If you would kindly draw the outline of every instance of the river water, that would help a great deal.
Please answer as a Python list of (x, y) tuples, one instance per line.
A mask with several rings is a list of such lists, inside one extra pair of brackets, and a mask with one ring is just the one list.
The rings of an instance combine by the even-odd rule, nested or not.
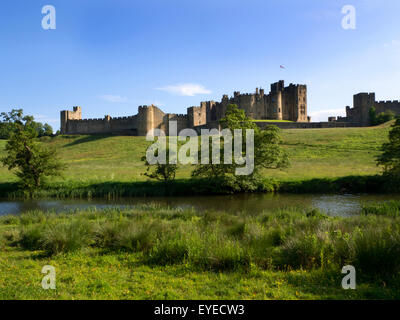
[(213, 210), (233, 212), (243, 212), (256, 213), (264, 210), (296, 206), (319, 209), (321, 211), (333, 216), (342, 216), (346, 217), (359, 214), (363, 203), (377, 201), (400, 200), (400, 195), (324, 195), (308, 194), (304, 195), (292, 194), (259, 194), (257, 195), (208, 196), (187, 197), (133, 198), (126, 198), (113, 201), (109, 201), (97, 199), (91, 200), (36, 200), (18, 201), (0, 200), (0, 215), (15, 214), (19, 214), (34, 210), (65, 212), (93, 207), (100, 209), (104, 208), (121, 207), (133, 207), (137, 205), (152, 203), (181, 208), (193, 207), (199, 210)]

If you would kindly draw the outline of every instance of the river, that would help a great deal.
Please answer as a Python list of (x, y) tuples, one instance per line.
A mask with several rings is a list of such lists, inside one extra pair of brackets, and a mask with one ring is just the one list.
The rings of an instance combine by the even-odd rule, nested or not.
[(359, 214), (363, 203), (377, 201), (400, 200), (400, 195), (342, 195), (298, 194), (268, 194), (246, 195), (221, 196), (200, 196), (194, 197), (126, 198), (112, 201), (108, 201), (99, 199), (87, 200), (32, 200), (20, 201), (0, 200), (0, 215), (15, 214), (19, 214), (34, 210), (38, 210), (60, 212), (67, 212), (80, 209), (95, 207), (99, 209), (117, 207), (131, 207), (148, 203), (152, 203), (182, 208), (189, 207), (193, 207), (201, 211), (208, 210), (214, 210), (234, 212), (243, 212), (256, 213), (264, 210), (281, 208), (294, 206), (299, 207), (315, 208), (332, 216), (341, 216), (346, 217)]

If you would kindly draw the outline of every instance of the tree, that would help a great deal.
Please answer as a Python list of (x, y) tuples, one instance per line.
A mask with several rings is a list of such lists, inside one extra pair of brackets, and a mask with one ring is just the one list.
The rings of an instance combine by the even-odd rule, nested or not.
[(389, 134), (389, 142), (384, 144), (381, 149), (382, 153), (377, 160), (378, 164), (384, 167), (385, 174), (400, 178), (400, 118), (397, 118), (396, 122), (393, 125)]
[(38, 137), (47, 136), (53, 136), (53, 131), (52, 127), (48, 124), (43, 124), (39, 122), (35, 122), (33, 116), (23, 116), (23, 109), (11, 109), (13, 110), (7, 113), (5, 112), (0, 113), (0, 118), (3, 120), (0, 120), (0, 139), (9, 139), (12, 132), (16, 129), (16, 125), (26, 122), (37, 132)]
[(220, 124), (222, 128), (227, 128), (232, 130), (237, 129), (250, 129), (257, 130), (258, 128), (256, 124), (248, 117), (246, 115), (244, 111), (244, 110), (238, 108), (238, 106), (234, 104), (231, 104), (227, 106), (227, 108), (224, 118), (220, 119)]
[(29, 116), (23, 116), (22, 110), (14, 110), (10, 113), (6, 114), (2, 114), (9, 124), (11, 129), (10, 137), (6, 145), (7, 156), (0, 160), (10, 170), (16, 169), (15, 173), (20, 179), (24, 188), (31, 190), (35, 188), (39, 188), (43, 186), (45, 178), (51, 176), (59, 176), (64, 166), (57, 157), (55, 149), (45, 147), (45, 146), (37, 141), (38, 133), (33, 123), (33, 117)]
[[(229, 181), (230, 186), (235, 186), (243, 191), (256, 189), (261, 180), (261, 170), (265, 168), (272, 169), (283, 168), (289, 166), (288, 155), (281, 147), (280, 129), (278, 127), (271, 125), (262, 130), (249, 118), (245, 115), (244, 111), (240, 109), (235, 105), (229, 105), (224, 118), (219, 121), (223, 129), (228, 129), (232, 132), (235, 129), (242, 129), (242, 139), (243, 143), (242, 156), (246, 157), (246, 129), (254, 130), (254, 171), (248, 175), (236, 175), (237, 169), (243, 166), (232, 160), (232, 164), (215, 164), (197, 165), (195, 169), (192, 173), (192, 177), (201, 176), (211, 178), (222, 178), (226, 181)], [(220, 140), (220, 154), (222, 159), (224, 152), (224, 144)]]
[(377, 125), (385, 123), (394, 119), (395, 119), (395, 113), (393, 111), (389, 110), (388, 111), (380, 113), (377, 117), (376, 122), (377, 120)]
[(370, 125), (373, 126), (379, 125), (395, 119), (395, 114), (393, 111), (389, 110), (388, 110), (377, 115), (375, 107), (371, 107), (369, 111), (369, 113)]
[(53, 136), (53, 129), (49, 124), (45, 123), (43, 127), (44, 131), (44, 134), (42, 135), (47, 136)]
[(377, 125), (377, 118), (376, 111), (375, 107), (371, 107), (369, 111), (369, 115), (370, 125), (373, 126)]
[[(146, 157), (147, 156), (143, 156), (141, 160), (144, 162), (147, 168), (145, 173), (143, 174), (146, 176), (152, 179), (157, 179), (155, 180), (163, 181), (166, 185), (174, 180), (176, 176), (177, 166), (176, 164), (170, 164), (170, 155), (169, 148), (166, 148), (165, 153), (166, 151), (166, 162), (167, 163), (163, 164), (158, 163), (154, 165), (150, 165)], [(155, 157), (159, 156), (158, 149), (155, 153)]]

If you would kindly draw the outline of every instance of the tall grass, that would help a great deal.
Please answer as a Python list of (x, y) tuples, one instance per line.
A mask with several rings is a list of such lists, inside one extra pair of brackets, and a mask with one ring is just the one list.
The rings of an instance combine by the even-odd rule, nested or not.
[(388, 216), (395, 217), (399, 217), (400, 215), (400, 201), (389, 201), (385, 202), (377, 202), (364, 204), (362, 209), (362, 213), (366, 215), (370, 214)]
[[(218, 271), (238, 270), (247, 271), (254, 267), (273, 270), (285, 270), (340, 269), (345, 265), (350, 264), (355, 266), (361, 277), (386, 277), (400, 273), (400, 218), (396, 215), (382, 216), (380, 210), (376, 211), (368, 210), (369, 214), (350, 218), (329, 217), (317, 211), (299, 208), (290, 208), (261, 212), (250, 215), (239, 213), (232, 214), (227, 212), (197, 212), (192, 209), (174, 209), (166, 207), (150, 205), (142, 205), (134, 208), (97, 210), (91, 209), (56, 215), (37, 211), (16, 217), (0, 217), (0, 230), (14, 230), (1, 238), (5, 241), (29, 250), (40, 250), (49, 255), (78, 251), (84, 248), (93, 248), (107, 252), (125, 252), (136, 254), (143, 264), (159, 265), (182, 264), (194, 270), (205, 270)], [(393, 205), (383, 204), (391, 212)]]

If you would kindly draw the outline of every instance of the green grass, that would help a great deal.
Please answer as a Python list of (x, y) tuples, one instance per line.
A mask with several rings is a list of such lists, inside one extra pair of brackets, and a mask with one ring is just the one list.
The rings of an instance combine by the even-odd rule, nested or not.
[[(352, 175), (370, 175), (382, 172), (376, 165), (375, 158), (379, 153), (379, 147), (388, 140), (389, 125), (375, 127), (361, 128), (298, 129), (282, 130), (285, 148), (289, 151), (291, 162), (291, 167), (285, 171), (275, 170), (268, 170), (264, 173), (268, 176), (280, 179), (304, 179), (347, 176)], [(145, 168), (140, 160), (145, 153), (146, 147), (149, 143), (142, 137), (92, 136), (59, 136), (47, 143), (58, 148), (60, 155), (68, 166), (64, 176), (66, 181), (142, 181), (148, 179), (143, 175)], [(13, 174), (4, 167), (0, 167), (0, 181), (5, 182), (15, 181)], [(180, 166), (177, 178), (188, 178), (192, 169), (190, 166)], [(0, 139), (0, 150), (4, 149), (5, 141)], [(0, 151), (0, 157), (4, 155), (4, 151)]]
[[(273, 211), (255, 212), (251, 215), (239, 213), (217, 212), (198, 212), (193, 209), (175, 209), (154, 205), (147, 205), (129, 209), (86, 210), (60, 214), (32, 212), (17, 216), (0, 217), (0, 299), (365, 299), (397, 299), (400, 286), (400, 217), (377, 215), (372, 214), (350, 218), (330, 218), (314, 210), (294, 208)], [(357, 290), (346, 291), (341, 288), (341, 267), (348, 264), (355, 265), (357, 272)], [(46, 291), (41, 288), (41, 268), (46, 265), (55, 266), (57, 273), (57, 291)]]
[[(331, 192), (339, 192), (343, 190), (351, 192), (360, 192), (371, 191), (371, 188), (360, 187), (346, 188), (347, 182), (342, 179), (363, 180), (381, 173), (382, 169), (376, 166), (375, 158), (380, 153), (379, 149), (382, 144), (387, 141), (391, 122), (377, 127), (359, 128), (301, 129), (282, 130), (284, 145), (290, 156), (291, 164), (290, 168), (283, 170), (264, 170), (263, 174), (267, 178), (275, 179), (283, 186), (282, 190), (288, 192), (314, 192), (320, 190), (325, 190)], [(90, 196), (90, 194), (104, 196), (125, 195), (139, 195), (156, 193), (163, 194), (163, 187), (152, 184), (141, 184), (149, 179), (143, 175), (146, 169), (141, 160), (149, 143), (142, 137), (98, 136), (60, 136), (44, 142), (58, 148), (60, 156), (67, 165), (63, 178), (50, 179), (51, 192), (46, 191), (43, 196), (59, 195), (64, 196)], [(15, 189), (16, 177), (4, 167), (0, 167), (0, 193), (4, 195)], [(191, 190), (189, 179), (193, 166), (180, 166), (176, 178), (181, 181), (178, 189), (174, 194), (184, 194), (180, 190)], [(0, 157), (4, 156), (5, 141), (0, 140)], [(365, 183), (361, 181), (350, 185), (360, 185)], [(351, 176), (355, 178), (346, 178)]]

